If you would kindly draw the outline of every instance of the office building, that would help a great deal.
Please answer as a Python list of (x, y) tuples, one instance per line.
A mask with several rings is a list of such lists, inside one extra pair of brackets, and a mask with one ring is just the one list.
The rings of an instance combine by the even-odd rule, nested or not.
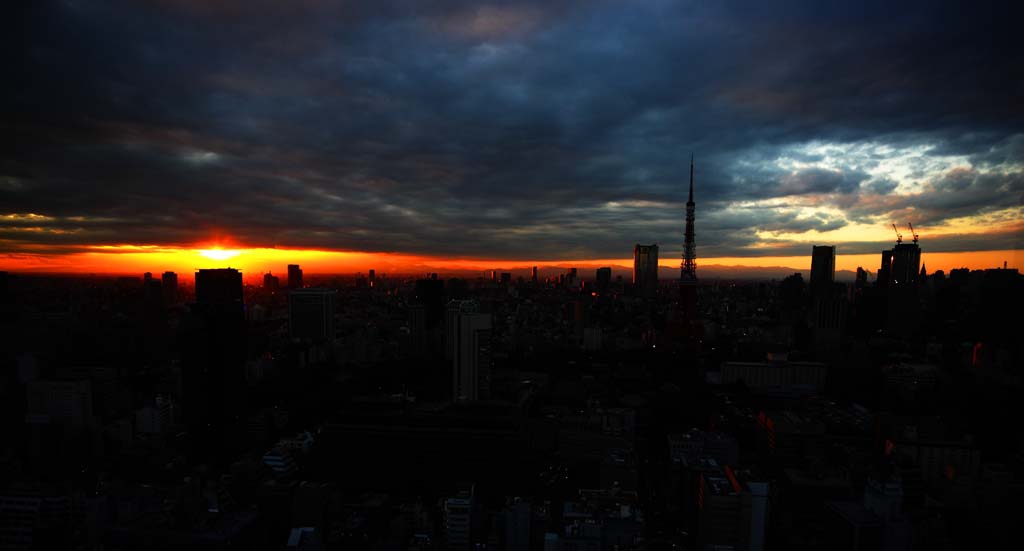
[(638, 295), (648, 297), (655, 295), (658, 285), (658, 248), (657, 244), (647, 245), (636, 244), (634, 248), (634, 258), (633, 281), (634, 288)]
[(172, 304), (177, 303), (178, 293), (178, 281), (177, 274), (171, 271), (167, 271), (162, 274), (161, 283), (165, 301), (166, 304)]
[(812, 246), (812, 252), (811, 271), (809, 285), (812, 293), (823, 293), (828, 291), (834, 282), (835, 272), (835, 264), (836, 246)]
[(291, 289), (288, 294), (289, 318), (289, 335), (294, 339), (325, 341), (333, 340), (335, 333), (335, 307), (336, 291), (332, 289), (320, 288)]
[(892, 252), (891, 277), (891, 285), (895, 287), (909, 287), (916, 286), (920, 272), (920, 262), (921, 250), (917, 243), (897, 243)]
[(467, 551), (471, 548), (472, 538), (472, 531), (475, 503), (474, 495), (472, 489), (460, 491), (456, 496), (446, 498), (444, 502), (443, 516), (447, 549), (452, 550)]
[(90, 380), (37, 380), (29, 382), (26, 387), (27, 419), (30, 423), (44, 424), (53, 423), (74, 428), (83, 428), (95, 425), (93, 413), (92, 390)]
[(607, 292), (610, 286), (611, 280), (611, 267), (601, 267), (596, 270), (596, 286), (597, 292), (602, 293)]
[(303, 287), (303, 272), (299, 265), (291, 264), (287, 265), (288, 275), (288, 287), (291, 289), (297, 289)]
[(538, 268), (537, 266), (533, 266), (531, 272), (531, 279), (534, 284), (538, 281)]
[(280, 286), (280, 281), (278, 277), (273, 275), (269, 272), (264, 274), (263, 281), (263, 285), (264, 289), (268, 290), (273, 292), (278, 290)]
[(476, 400), (487, 397), (489, 393), (491, 318), (490, 314), (479, 313), (479, 305), (475, 300), (450, 301), (447, 308), (446, 339), (446, 354), (452, 361), (453, 400)]
[(193, 438), (196, 453), (215, 454), (222, 451), (227, 427), (238, 412), (245, 385), (245, 366), (246, 348), (244, 306), (242, 298), (242, 275), (237, 269), (200, 269), (195, 276), (196, 302), (190, 305), (191, 314), (182, 323), (182, 404), (186, 427)]
[(734, 471), (730, 466), (726, 465), (717, 472), (701, 472), (697, 496), (699, 516), (698, 543), (701, 549), (716, 548), (720, 546), (751, 551), (761, 551), (765, 544), (765, 531), (768, 515), (768, 496), (769, 484), (765, 482), (755, 482), (748, 473)]

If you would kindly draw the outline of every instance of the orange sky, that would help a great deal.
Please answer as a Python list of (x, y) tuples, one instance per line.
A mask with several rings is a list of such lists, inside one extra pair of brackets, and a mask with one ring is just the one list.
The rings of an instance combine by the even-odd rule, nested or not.
[[(414, 274), (433, 271), (443, 273), (493, 270), (525, 270), (534, 265), (541, 267), (577, 267), (584, 271), (606, 265), (626, 269), (632, 266), (632, 258), (551, 261), (475, 259), (456, 259), (400, 254), (285, 249), (249, 249), (223, 250), (128, 246), (116, 247), (92, 247), (83, 252), (59, 254), (27, 254), (11, 253), (0, 256), (0, 269), (15, 272), (130, 273), (174, 271), (187, 274), (199, 268), (232, 267), (242, 270), (250, 278), (268, 271), (284, 274), (288, 263), (298, 263), (307, 274), (347, 274), (376, 269), (378, 273)], [(1019, 250), (951, 253), (922, 253), (922, 260), (930, 272), (965, 267), (976, 269), (1002, 266), (1005, 260), (1010, 268), (1024, 269), (1024, 258)], [(808, 271), (811, 258), (806, 256), (727, 257), (699, 259), (699, 266), (787, 267), (799, 271)], [(859, 265), (872, 272), (878, 269), (879, 254), (840, 255), (836, 259), (836, 270), (855, 270)], [(678, 268), (678, 259), (661, 259), (662, 268)]]

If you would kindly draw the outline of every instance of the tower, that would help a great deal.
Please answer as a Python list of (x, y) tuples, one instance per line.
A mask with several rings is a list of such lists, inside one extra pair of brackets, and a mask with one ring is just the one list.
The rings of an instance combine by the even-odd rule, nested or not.
[(685, 231), (684, 235), (683, 258), (680, 278), (682, 282), (694, 282), (697, 280), (696, 271), (696, 255), (694, 226), (695, 216), (695, 205), (693, 193), (693, 173), (694, 169), (693, 156), (691, 155), (690, 177), (689, 194), (686, 206)]

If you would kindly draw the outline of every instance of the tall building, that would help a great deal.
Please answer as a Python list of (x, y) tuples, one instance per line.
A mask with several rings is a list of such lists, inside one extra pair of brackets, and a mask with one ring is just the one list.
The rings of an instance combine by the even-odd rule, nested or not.
[(452, 360), (453, 400), (476, 400), (487, 397), (489, 393), (491, 318), (490, 314), (479, 313), (479, 304), (474, 300), (453, 301), (448, 303), (446, 325), (446, 355)]
[(831, 288), (834, 282), (835, 266), (835, 258), (836, 250), (835, 246), (813, 246), (812, 250), (811, 271), (809, 283), (812, 293), (819, 292), (823, 292)]
[(611, 280), (611, 267), (601, 267), (596, 270), (596, 287), (599, 292), (606, 292), (610, 286)]
[(921, 250), (916, 240), (912, 243), (903, 243), (900, 239), (891, 250), (882, 250), (882, 260), (877, 280), (877, 286), (885, 288), (890, 287), (901, 287), (916, 286), (920, 275), (920, 262)]
[(178, 281), (177, 274), (172, 271), (165, 271), (162, 275), (162, 288), (166, 304), (172, 304), (177, 302), (178, 292)]
[(199, 269), (195, 276), (196, 305), (204, 308), (215, 307), (224, 309), (236, 310), (240, 318), (243, 312), (242, 291), (242, 274), (237, 270), (229, 268), (221, 269)]
[(538, 270), (537, 266), (533, 266), (532, 268), (531, 275), (531, 279), (534, 284), (538, 281)]
[(920, 272), (920, 260), (921, 252), (920, 248), (916, 242), (912, 243), (898, 243), (892, 251), (891, 286), (913, 286), (917, 284)]
[(289, 316), (289, 335), (294, 339), (329, 341), (335, 337), (335, 305), (336, 291), (332, 289), (320, 288), (292, 289), (288, 294)]
[(288, 272), (288, 287), (292, 289), (297, 289), (303, 287), (303, 273), (299, 265), (294, 264), (290, 264), (287, 266)]
[(892, 266), (892, 250), (883, 250), (881, 253), (881, 262), (876, 281), (876, 286), (882, 288), (887, 288), (891, 280)]
[(198, 453), (215, 455), (224, 451), (223, 445), (232, 419), (237, 417), (245, 383), (246, 336), (242, 287), (242, 275), (237, 269), (200, 269), (195, 276), (196, 302), (190, 306), (191, 314), (182, 325), (182, 403), (186, 426)]
[(278, 277), (273, 275), (269, 272), (264, 275), (263, 282), (263, 286), (266, 290), (273, 291), (277, 291), (280, 285), (280, 281)]
[(684, 236), (683, 259), (681, 267), (681, 281), (686, 282), (693, 282), (697, 280), (696, 271), (696, 258), (695, 235), (694, 225), (695, 219), (695, 205), (693, 191), (693, 177), (694, 167), (693, 158), (691, 154), (690, 179), (689, 194), (686, 206), (685, 231)]
[(376, 274), (375, 269), (370, 269), (368, 272), (368, 279), (370, 287), (374, 287), (376, 283)]
[(862, 267), (858, 266), (856, 271), (855, 286), (857, 288), (862, 288), (866, 286), (868, 274)]
[(643, 296), (653, 296), (656, 292), (658, 285), (658, 248), (657, 244), (647, 245), (636, 244), (634, 248), (634, 257), (633, 284), (638, 293)]

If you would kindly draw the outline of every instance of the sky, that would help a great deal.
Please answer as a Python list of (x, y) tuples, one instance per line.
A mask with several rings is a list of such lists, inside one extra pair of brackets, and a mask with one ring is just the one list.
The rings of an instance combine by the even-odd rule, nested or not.
[(364, 270), (381, 263), (393, 271), (564, 264), (629, 266), (634, 243), (659, 243), (663, 267), (679, 266), (690, 157), (694, 154), (698, 276), (701, 266), (805, 266), (812, 245), (836, 245), (838, 269), (876, 268), (878, 253), (895, 242), (894, 222), (908, 241), (913, 223), (929, 268), (1024, 266), (1024, 52), (1016, 33), (1021, 14), (1012, 2), (899, 2), (473, 1), (69, 1), (15, 1), (0, 22), (4, 83), (0, 95), (0, 269), (48, 271), (181, 270), (221, 261), (199, 252), (215, 248), (243, 251), (233, 259), (249, 270), (280, 269), (296, 258), (320, 271)]

